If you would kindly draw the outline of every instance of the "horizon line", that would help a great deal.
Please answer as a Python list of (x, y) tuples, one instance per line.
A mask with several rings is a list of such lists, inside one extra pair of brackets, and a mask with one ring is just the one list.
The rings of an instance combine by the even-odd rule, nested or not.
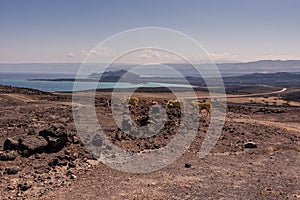
[[(289, 59), (285, 60), (281, 59), (265, 59), (246, 61), (216, 61), (213, 63), (218, 64), (229, 64), (246, 63), (250, 63), (262, 61), (275, 61), (279, 62), (296, 61), (300, 61), (300, 57), (299, 59)], [(15, 64), (81, 64), (84, 62), (10, 62), (0, 62), (1, 65), (8, 64), (6, 65)], [(140, 64), (138, 63), (115, 63), (113, 64), (127, 65)], [(110, 64), (108, 63), (102, 63), (91, 62), (87, 64)], [(160, 63), (163, 64), (188, 64), (186, 63), (179, 63), (181, 62), (175, 63)], [(202, 63), (200, 62), (196, 64), (212, 64), (210, 63)], [(151, 62), (150, 64), (152, 64)]]

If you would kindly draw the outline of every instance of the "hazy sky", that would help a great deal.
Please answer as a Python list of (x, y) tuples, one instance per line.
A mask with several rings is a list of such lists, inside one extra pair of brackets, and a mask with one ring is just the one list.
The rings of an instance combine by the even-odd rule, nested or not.
[(112, 35), (125, 30), (140, 27), (150, 26), (170, 28), (187, 34), (202, 44), (216, 61), (245, 61), (263, 59), (300, 59), (300, 0), (253, 0), (249, 1), (237, 0), (208, 0), (204, 1), (198, 0), (118, 0), (96, 1), (86, 0), (79, 1), (73, 0), (0, 0), (0, 63), (41, 62), (81, 62), (85, 55), (100, 42)]

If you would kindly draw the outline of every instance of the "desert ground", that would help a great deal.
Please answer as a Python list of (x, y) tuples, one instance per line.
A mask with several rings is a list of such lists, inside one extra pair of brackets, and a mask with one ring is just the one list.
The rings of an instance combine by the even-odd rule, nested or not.
[[(95, 157), (86, 150), (81, 139), (77, 134), (72, 115), (72, 93), (48, 93), (35, 90), (17, 88), (6, 86), (0, 86), (0, 95), (1, 116), (0, 123), (0, 199), (125, 199), (260, 199), (300, 199), (300, 177), (299, 173), (300, 159), (300, 99), (286, 100), (284, 96), (299, 94), (300, 88), (288, 88), (281, 92), (282, 88), (276, 88), (269, 92), (255, 88), (245, 92), (236, 90), (228, 94), (227, 105), (227, 118), (218, 142), (209, 155), (200, 159), (197, 153), (206, 134), (210, 121), (210, 117), (205, 118), (200, 115), (201, 121), (196, 138), (188, 149), (177, 161), (158, 171), (137, 174), (118, 171), (97, 162)], [(162, 148), (173, 138), (180, 119), (179, 110), (175, 108), (167, 110), (168, 116), (167, 123), (162, 131), (150, 138), (136, 138), (122, 132), (111, 119), (111, 109), (107, 102), (110, 98), (111, 92), (97, 92), (95, 103), (98, 119), (107, 135), (115, 145), (134, 152), (140, 152)], [(140, 99), (140, 103), (132, 109), (132, 118), (142, 126), (147, 122), (147, 114), (151, 101), (156, 101), (165, 107), (165, 101), (175, 97), (170, 92), (138, 92), (134, 94)], [(199, 91), (195, 93), (200, 97), (207, 96), (206, 91)], [(246, 95), (250, 93), (262, 93), (261, 95)]]

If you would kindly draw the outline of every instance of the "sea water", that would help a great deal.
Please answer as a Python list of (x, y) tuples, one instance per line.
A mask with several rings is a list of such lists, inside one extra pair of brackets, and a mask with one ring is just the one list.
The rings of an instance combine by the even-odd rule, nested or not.
[[(74, 91), (73, 86), (74, 88), (74, 81), (33, 81), (30, 79), (59, 79), (74, 78), (77, 76), (73, 74), (50, 74), (44, 73), (46, 74), (26, 73), (0, 73), (0, 85), (8, 85), (16, 87), (36, 89), (43, 91), (52, 92), (57, 92), (66, 91), (64, 92)], [(94, 82), (81, 82), (76, 83), (82, 85), (77, 88), (84, 88), (87, 90), (91, 89), (95, 89), (95, 86), (100, 89), (121, 88), (126, 88), (147, 87), (190, 87), (189, 85), (177, 84), (171, 84), (150, 82), (141, 84), (124, 83), (104, 82), (99, 82), (98, 84)]]

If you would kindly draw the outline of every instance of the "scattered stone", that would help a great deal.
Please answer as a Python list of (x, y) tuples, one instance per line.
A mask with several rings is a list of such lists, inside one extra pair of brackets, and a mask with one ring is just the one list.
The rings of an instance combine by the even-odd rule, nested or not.
[(67, 176), (70, 176), (74, 174), (73, 170), (69, 169), (66, 173)]
[(70, 161), (68, 164), (68, 167), (71, 168), (75, 168), (76, 166), (74, 162)]
[(59, 138), (48, 136), (47, 139), (49, 145), (48, 146), (48, 150), (52, 152), (55, 152), (60, 150), (65, 146), (66, 142), (67, 141), (63, 138)]
[(131, 124), (129, 119), (123, 119), (121, 126), (122, 126), (122, 131), (130, 131), (131, 129)]
[(70, 177), (70, 179), (74, 179), (73, 180), (77, 178), (76, 175), (72, 174)]
[(60, 160), (69, 160), (69, 156), (67, 155), (63, 155), (61, 154), (56, 157)]
[(25, 149), (25, 150), (22, 151), (22, 155), (25, 157), (29, 157), (30, 156), (30, 152), (29, 151)]
[(117, 131), (115, 135), (114, 139), (120, 141), (122, 140), (122, 136), (121, 132)]
[(157, 144), (153, 144), (152, 149), (159, 149), (160, 147), (161, 146)]
[(8, 185), (7, 188), (9, 190), (15, 190), (15, 187), (12, 185)]
[(19, 192), (15, 195), (18, 197), (22, 197), (22, 193), (20, 192)]
[(70, 158), (71, 161), (75, 161), (77, 157), (75, 156), (77, 155), (71, 155)]
[(34, 170), (35, 174), (42, 174), (47, 173), (52, 169), (49, 167), (41, 166), (38, 166), (34, 167), (35, 171)]
[(58, 162), (58, 160), (59, 159), (55, 158), (53, 160), (48, 163), (48, 164), (50, 167), (54, 167), (57, 166)]
[(48, 142), (48, 150), (51, 152), (57, 152), (59, 151), (66, 145), (67, 141), (67, 135), (63, 127), (57, 127), (53, 126), (48, 129), (43, 130), (39, 132), (39, 135), (45, 138)]
[[(34, 154), (46, 149), (48, 144), (47, 140), (41, 136), (30, 135), (26, 135), (28, 136), (19, 139), (19, 149), (24, 153), (24, 157), (27, 154)], [(28, 152), (25, 151), (27, 150)]]
[(154, 182), (150, 182), (152, 183), (148, 183), (148, 187), (151, 186), (155, 186), (157, 184)]
[(152, 114), (156, 114), (160, 112), (160, 107), (156, 105), (157, 106), (153, 106), (151, 110), (152, 112)]
[(185, 163), (185, 168), (191, 168), (192, 165), (189, 163)]
[(103, 144), (101, 136), (98, 134), (97, 134), (93, 137), (92, 144), (93, 146), (98, 147), (102, 146), (102, 142)]
[(111, 146), (107, 145), (106, 147), (107, 151), (108, 149), (109, 151), (113, 149)]
[(140, 125), (141, 126), (146, 126), (149, 122), (149, 116), (147, 115), (145, 116), (140, 116), (137, 120), (137, 121)]
[(75, 144), (77, 144), (81, 143), (81, 141), (78, 137), (74, 135), (72, 138), (72, 142)]
[(35, 159), (41, 159), (41, 156), (39, 154), (35, 154)]
[(11, 168), (6, 168), (6, 173), (10, 175), (17, 174), (20, 170), (20, 168), (18, 167), (9, 167)]
[(3, 145), (4, 150), (17, 150), (19, 142), (18, 144), (18, 141), (12, 138), (7, 138), (4, 143), (4, 147)]
[(6, 152), (0, 153), (0, 160), (2, 161), (6, 161), (15, 160), (16, 156), (17, 158), (17, 153), (14, 151), (9, 151), (11, 152)]
[(244, 147), (247, 148), (257, 148), (257, 144), (253, 142), (248, 142), (244, 144)]
[(23, 191), (26, 191), (32, 187), (32, 183), (31, 182), (27, 182), (23, 184), (19, 184), (18, 186), (18, 190), (19, 189)]
[(65, 160), (58, 160), (57, 166), (67, 166), (68, 164), (69, 163)]
[(66, 186), (67, 185), (66, 181), (62, 181), (61, 186)]
[(69, 150), (65, 150), (65, 154), (68, 155), (72, 154), (71, 153), (71, 151)]

